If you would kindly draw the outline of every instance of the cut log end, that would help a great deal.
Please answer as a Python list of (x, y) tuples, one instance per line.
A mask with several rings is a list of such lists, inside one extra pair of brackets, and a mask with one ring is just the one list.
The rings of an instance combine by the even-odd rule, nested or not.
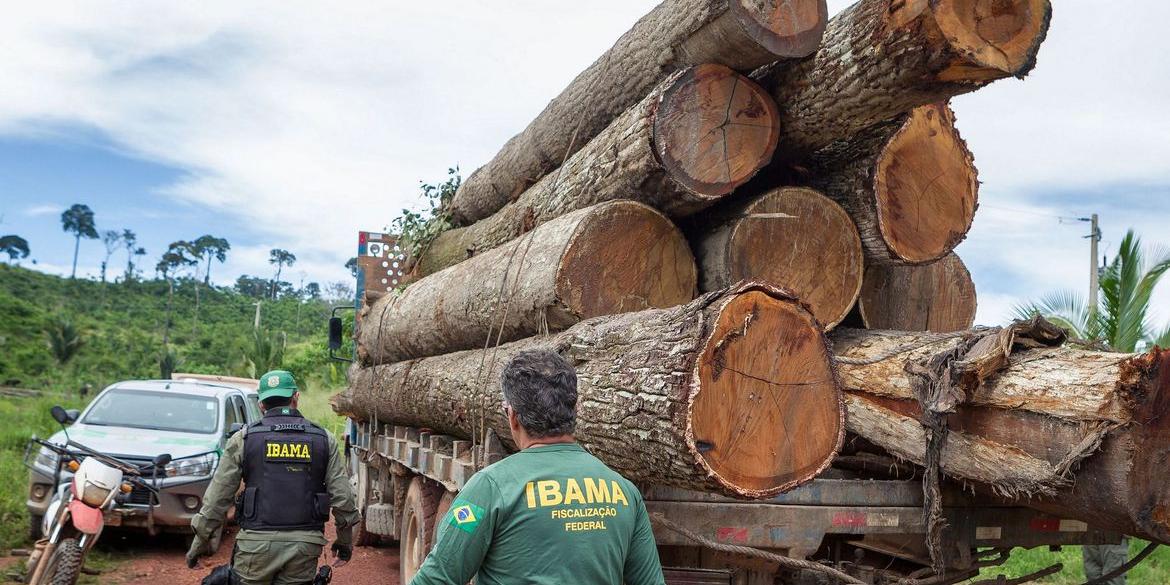
[(1166, 482), (1166, 471), (1170, 461), (1170, 350), (1155, 349), (1122, 365), (1122, 384), (1131, 389), (1131, 399), (1134, 403), (1134, 437), (1132, 469), (1129, 477), (1131, 516), (1134, 523), (1162, 542), (1170, 542), (1170, 482)]
[(1010, 76), (1024, 76), (1034, 67), (1038, 47), (1046, 35), (1051, 13), (1050, 0), (940, 0), (934, 9), (935, 19), (942, 33), (949, 41), (953, 49), (965, 59), (939, 74), (942, 81), (984, 81)]
[(916, 108), (887, 144), (879, 157), (874, 173), (874, 192), (878, 223), (891, 256), (904, 263), (917, 264), (935, 261), (949, 253), (961, 242), (970, 228), (977, 205), (978, 180), (973, 157), (954, 127), (954, 114), (946, 104), (934, 104)]
[(862, 284), (863, 266), (861, 242), (851, 218), (838, 204), (811, 188), (784, 187), (767, 193), (748, 206), (730, 236), (727, 246), (728, 282), (746, 279), (760, 279), (790, 290), (810, 307), (814, 315), (827, 329), (831, 329), (847, 316), (858, 296)]
[(747, 78), (722, 65), (707, 64), (693, 67), (678, 77), (671, 87), (665, 91), (655, 114), (653, 137), (655, 153), (675, 181), (694, 193), (715, 198), (728, 194), (753, 176), (770, 161), (776, 147), (780, 130), (776, 105), (763, 89)]
[(952, 254), (930, 265), (914, 266), (896, 266), (870, 265), (866, 269), (858, 306), (860, 314), (866, 328), (912, 331), (950, 332), (969, 328), (973, 323), (977, 306), (975, 287), (967, 269), (957, 255)]
[(733, 0), (730, 4), (733, 13), (742, 27), (752, 39), (778, 57), (785, 58), (798, 58), (807, 56), (815, 52), (820, 43), (828, 22), (827, 0)]
[(828, 465), (842, 443), (844, 427), (842, 398), (827, 341), (813, 317), (801, 304), (761, 288), (736, 295), (725, 303), (698, 358), (696, 388), (690, 412), (690, 438), (695, 453), (719, 483), (744, 497), (764, 497), (789, 489), (817, 475)]
[(556, 279), (557, 295), (572, 313), (581, 319), (604, 315), (638, 311), (649, 308), (664, 308), (682, 304), (692, 300), (697, 284), (697, 272), (692, 254), (684, 237), (669, 219), (648, 206), (630, 201), (618, 201), (602, 205), (578, 226), (563, 255)]

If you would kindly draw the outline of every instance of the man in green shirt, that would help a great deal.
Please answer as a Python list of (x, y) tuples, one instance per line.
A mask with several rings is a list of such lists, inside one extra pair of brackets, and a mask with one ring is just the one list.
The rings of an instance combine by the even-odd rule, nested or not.
[(261, 377), (259, 392), (262, 420), (231, 436), (207, 491), (201, 511), (191, 520), (195, 537), (187, 556), (188, 566), (196, 568), (199, 557), (212, 554), (212, 536), (222, 528), (228, 509), (236, 499), (242, 479), (245, 489), (239, 496), (237, 519), (241, 526), (233, 556), (233, 570), (240, 585), (305, 584), (312, 582), (325, 543), (324, 525), (332, 508), (338, 535), (331, 549), (340, 564), (350, 560), (352, 529), (359, 519), (354, 491), (346, 475), (335, 437), (303, 417), (296, 408), (299, 396), (293, 375), (286, 371), (272, 371)]
[(646, 507), (636, 487), (579, 446), (573, 438), (577, 403), (576, 373), (556, 352), (528, 351), (517, 354), (501, 373), (505, 407), (513, 439), (520, 451), (476, 473), (461, 491), (440, 523), (435, 545), (410, 585), (466, 585), (474, 575), (477, 585), (587, 583), (593, 585), (664, 585), (664, 579)]

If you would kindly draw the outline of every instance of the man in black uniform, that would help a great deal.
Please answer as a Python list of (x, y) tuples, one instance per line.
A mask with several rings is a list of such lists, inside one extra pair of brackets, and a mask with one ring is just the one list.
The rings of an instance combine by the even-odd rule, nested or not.
[(261, 377), (259, 392), (263, 419), (230, 437), (207, 492), (202, 509), (191, 521), (196, 537), (187, 555), (189, 566), (195, 567), (199, 557), (210, 554), (212, 537), (222, 526), (242, 479), (246, 488), (236, 501), (237, 520), (241, 527), (233, 557), (234, 572), (241, 585), (277, 584), (309, 584), (313, 579), (325, 543), (324, 526), (332, 508), (338, 535), (331, 549), (340, 564), (348, 561), (352, 553), (351, 538), (352, 527), (359, 519), (352, 486), (347, 478), (335, 437), (303, 417), (296, 408), (299, 395), (293, 376), (288, 371), (272, 371)]

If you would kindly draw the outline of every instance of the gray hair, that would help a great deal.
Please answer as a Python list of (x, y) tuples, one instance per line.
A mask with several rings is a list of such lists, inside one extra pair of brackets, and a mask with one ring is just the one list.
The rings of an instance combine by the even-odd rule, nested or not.
[(504, 399), (516, 414), (521, 425), (533, 439), (573, 433), (575, 427), (577, 392), (577, 381), (575, 369), (562, 357), (555, 352), (544, 350), (528, 350), (517, 353), (502, 370), (501, 377)]

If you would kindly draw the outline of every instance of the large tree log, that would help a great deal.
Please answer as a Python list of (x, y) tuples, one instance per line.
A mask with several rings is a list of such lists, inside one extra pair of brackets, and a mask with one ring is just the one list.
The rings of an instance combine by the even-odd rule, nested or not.
[(763, 69), (754, 74), (771, 90), (781, 109), (783, 135), (777, 159), (789, 162), (922, 105), (940, 102), (1009, 76), (1023, 77), (1034, 67), (1039, 46), (1047, 33), (1051, 10), (1048, 0), (862, 0), (831, 19), (820, 48), (814, 56), (795, 65)]
[(920, 264), (936, 261), (952, 251), (965, 237), (971, 226), (977, 206), (978, 179), (972, 156), (954, 126), (954, 114), (946, 104), (933, 104), (919, 107), (888, 122), (878, 124), (847, 140), (838, 142), (812, 155), (804, 165), (810, 174), (807, 182), (841, 204), (855, 220), (865, 248), (867, 264)]
[[(1046, 347), (1000, 339), (984, 355), (984, 359), (1002, 360), (1002, 367), (985, 370), (981, 383), (973, 383), (947, 422), (949, 429), (940, 463), (943, 473), (1019, 500), (1023, 504), (1097, 526), (1164, 542), (1170, 542), (1170, 486), (1165, 477), (1170, 455), (1170, 364), (1170, 351), (1156, 351), (1142, 355), (1096, 352), (1065, 347)], [(961, 341), (918, 333), (839, 329), (832, 335), (847, 396), (848, 429), (904, 459), (924, 464), (927, 432), (918, 421), (922, 411), (906, 366), (953, 347)], [(885, 360), (857, 365), (849, 361), (880, 358), (900, 349), (909, 349)]]
[(648, 206), (630, 201), (611, 201), (564, 215), (505, 245), (412, 283), (401, 294), (383, 296), (362, 315), (357, 335), (358, 353), (364, 363), (386, 363), (482, 347), (488, 342), (511, 341), (549, 331), (560, 331), (582, 320), (596, 316), (674, 306), (691, 301), (696, 289), (696, 267), (686, 241), (671, 221)]
[(683, 306), (594, 318), (550, 337), (532, 338), (485, 350), (474, 350), (389, 365), (351, 369), (350, 388), (335, 399), (334, 409), (348, 416), (431, 428), (441, 432), (467, 437), (479, 436), (487, 427), (508, 438), (508, 426), (501, 409), (500, 371), (511, 357), (521, 350), (540, 348), (555, 349), (575, 364), (578, 377), (577, 439), (594, 454), (629, 479), (757, 498), (779, 493), (818, 475), (829, 464), (843, 437), (843, 406), (826, 338), (804, 305), (769, 285), (751, 283), (703, 296)]
[(840, 206), (814, 190), (800, 187), (782, 187), (723, 209), (709, 219), (702, 218), (707, 227), (699, 228), (695, 249), (700, 267), (700, 286), (703, 291), (718, 290), (740, 280), (763, 280), (789, 290), (809, 305), (814, 315), (829, 331), (851, 311), (861, 289), (863, 270), (861, 243), (852, 221)]
[(456, 225), (466, 225), (490, 215), (564, 161), (606, 128), (619, 114), (642, 99), (656, 84), (677, 70), (704, 63), (718, 63), (746, 72), (779, 59), (806, 57), (817, 49), (827, 22), (826, 0), (665, 0), (637, 23), (602, 56), (578, 76), (522, 132), (509, 140), (495, 157), (473, 173), (462, 183), (449, 208)]
[(932, 264), (917, 266), (891, 266), (871, 265), (866, 268), (858, 306), (861, 318), (866, 328), (911, 331), (951, 332), (969, 328), (974, 320), (977, 307), (976, 290), (969, 272), (959, 257), (953, 253)]
[(770, 161), (778, 134), (775, 104), (754, 82), (721, 65), (702, 65), (679, 71), (667, 79), (554, 172), (546, 176), (496, 213), (472, 225), (444, 232), (429, 245), (413, 267), (417, 275), (430, 274), (518, 237), (528, 230), (565, 213), (604, 201), (618, 199), (638, 199), (674, 217), (686, 215), (711, 205), (743, 183)]

